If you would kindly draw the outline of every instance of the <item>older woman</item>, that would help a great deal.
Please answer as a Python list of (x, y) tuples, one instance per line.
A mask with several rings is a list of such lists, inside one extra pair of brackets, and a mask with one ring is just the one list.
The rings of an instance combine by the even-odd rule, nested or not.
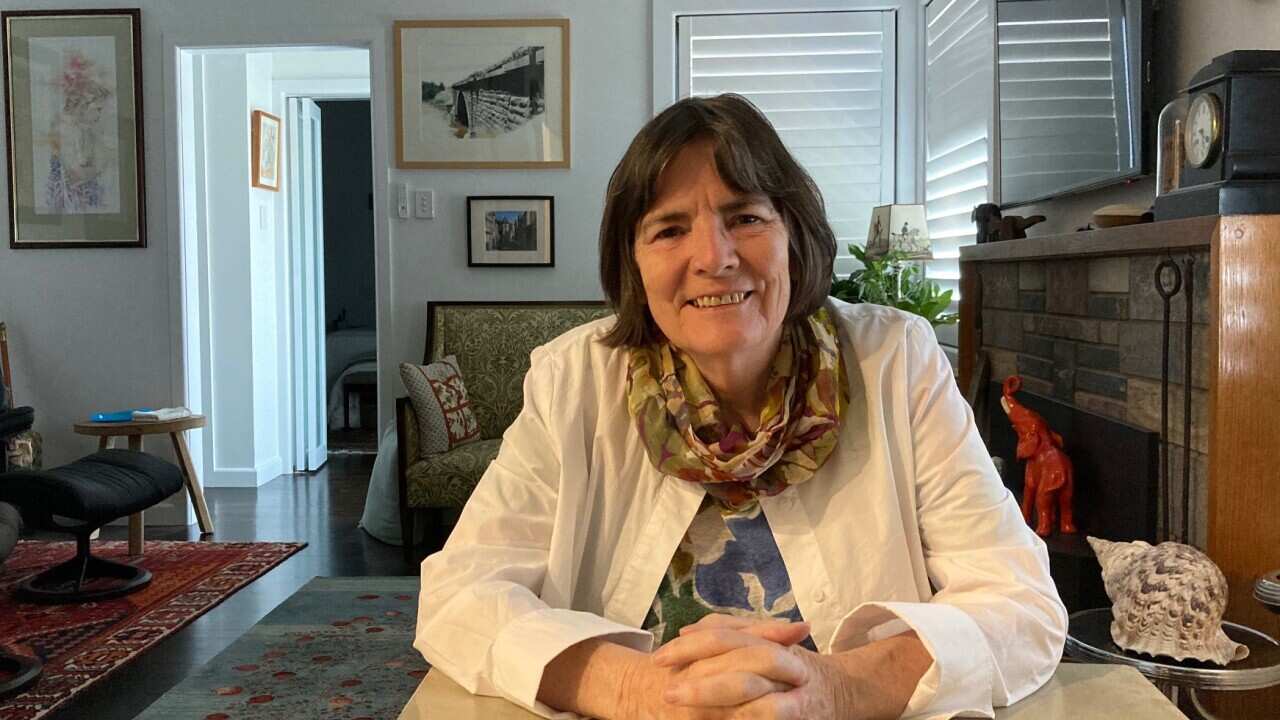
[(442, 551), (424, 560), (416, 646), (428, 661), (473, 693), (503, 696), (545, 716), (565, 711), (600, 717), (798, 718), (984, 715), (1035, 690), (1052, 673), (1062, 651), (1067, 617), (1049, 576), (1046, 551), (1000, 483), (931, 329), (923, 320), (885, 307), (845, 304), (827, 297), (836, 245), (818, 191), (759, 112), (740, 96), (682, 100), (650, 121), (635, 138), (610, 180), (600, 239), (602, 285), (617, 316), (579, 327), (533, 352), (523, 407)]

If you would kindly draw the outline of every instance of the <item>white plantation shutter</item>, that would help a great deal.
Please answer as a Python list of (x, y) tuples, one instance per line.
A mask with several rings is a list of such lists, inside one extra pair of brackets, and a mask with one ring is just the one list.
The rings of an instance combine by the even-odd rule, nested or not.
[[(925, 206), (934, 259), (928, 263), (927, 275), (942, 287), (953, 291), (953, 312), (959, 308), (959, 246), (976, 243), (976, 231), (970, 217), (974, 206), (990, 201), (990, 167), (995, 79), (994, 0), (933, 0), (926, 9), (925, 118)], [(956, 325), (937, 328), (941, 343), (957, 345)]]
[(847, 244), (865, 244), (872, 207), (893, 202), (895, 189), (895, 60), (894, 13), (890, 11), (859, 11), (679, 16), (677, 66), (679, 97), (714, 95), (731, 91), (745, 96), (764, 112), (789, 150), (814, 179), (823, 193), (829, 220), (837, 236), (836, 273), (847, 274), (857, 265), (848, 254)]
[(1114, 18), (1110, 0), (1076, 0), (1066, 3), (1055, 0), (1031, 0), (1000, 4), (998, 45), (1001, 133), (1001, 198), (1004, 203), (1037, 199), (1106, 176), (1114, 176), (1130, 158), (1120, 158), (1120, 148), (1128, 148), (1128, 108), (1116, 100), (1129, 97), (1123, 70), (1123, 21), (1117, 4)]

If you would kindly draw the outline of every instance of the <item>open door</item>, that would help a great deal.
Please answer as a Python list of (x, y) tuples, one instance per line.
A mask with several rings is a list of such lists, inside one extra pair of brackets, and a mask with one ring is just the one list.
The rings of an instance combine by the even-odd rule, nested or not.
[(288, 163), (289, 167), (288, 198), (290, 217), (290, 254), (292, 285), (292, 324), (291, 341), (293, 374), (294, 472), (317, 471), (327, 459), (327, 414), (325, 340), (323, 203), (321, 143), (321, 113), (316, 103), (306, 98), (290, 98), (285, 129), (289, 139)]

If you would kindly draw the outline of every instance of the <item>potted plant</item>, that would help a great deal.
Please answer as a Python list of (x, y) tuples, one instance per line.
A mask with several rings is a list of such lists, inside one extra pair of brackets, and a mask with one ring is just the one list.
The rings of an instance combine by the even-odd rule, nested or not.
[(957, 323), (958, 314), (946, 312), (952, 301), (952, 290), (942, 291), (938, 284), (926, 278), (922, 264), (908, 260), (905, 251), (891, 250), (879, 257), (869, 259), (864, 248), (850, 243), (849, 250), (864, 267), (852, 272), (846, 280), (833, 276), (831, 295), (842, 300), (853, 303), (870, 303), (889, 306), (919, 315), (935, 326)]

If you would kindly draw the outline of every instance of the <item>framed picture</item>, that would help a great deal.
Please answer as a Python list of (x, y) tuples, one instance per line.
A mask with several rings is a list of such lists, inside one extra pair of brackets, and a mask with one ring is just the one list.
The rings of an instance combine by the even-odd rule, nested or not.
[(261, 110), (253, 110), (251, 122), (251, 157), (253, 157), (251, 186), (273, 191), (279, 191), (280, 146), (281, 148), (281, 122), (279, 117)]
[(467, 198), (468, 238), (468, 266), (554, 266), (554, 198), (550, 196), (475, 196)]
[(141, 91), (140, 11), (136, 9), (7, 11), (0, 14), (3, 36), (10, 244), (12, 248), (146, 247), (145, 218), (143, 117)]
[(472, 20), (400, 21), (393, 23), (396, 93), (396, 167), (413, 169), (568, 168), (570, 156), (570, 89), (569, 66), (570, 31), (568, 19)]

